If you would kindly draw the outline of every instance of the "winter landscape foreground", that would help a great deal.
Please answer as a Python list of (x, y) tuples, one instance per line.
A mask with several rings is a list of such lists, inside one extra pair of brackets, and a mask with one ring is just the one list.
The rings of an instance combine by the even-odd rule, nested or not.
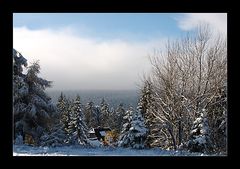
[(147, 149), (142, 149), (120, 148), (108, 147), (88, 148), (84, 148), (80, 146), (72, 146), (50, 147), (36, 147), (25, 145), (14, 145), (13, 148), (13, 156), (208, 156), (208, 155), (201, 153), (192, 153), (185, 151), (183, 151), (163, 150), (159, 148)]

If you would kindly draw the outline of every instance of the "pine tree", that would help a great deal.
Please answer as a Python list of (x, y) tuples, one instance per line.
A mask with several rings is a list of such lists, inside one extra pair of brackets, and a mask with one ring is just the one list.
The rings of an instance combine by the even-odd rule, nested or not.
[(59, 96), (57, 104), (57, 108), (59, 113), (62, 114), (62, 111), (63, 113), (66, 109), (66, 96), (61, 92), (60, 96)]
[(121, 128), (123, 124), (123, 117), (125, 113), (125, 109), (123, 108), (123, 104), (119, 104), (119, 105), (113, 114), (113, 119), (114, 123), (113, 127), (119, 135), (120, 131), (121, 133)]
[(85, 112), (85, 121), (88, 127), (89, 128), (96, 127), (94, 124), (94, 123), (93, 119), (92, 121), (93, 117), (94, 112), (93, 114), (94, 110), (94, 103), (91, 101), (86, 104), (84, 112)]
[(147, 128), (146, 128), (144, 123), (144, 119), (142, 116), (141, 112), (137, 111), (135, 111), (131, 108), (124, 117), (124, 119), (127, 119), (127, 121), (123, 126), (123, 130), (120, 136), (119, 142), (119, 146), (126, 147), (130, 147), (139, 149), (140, 148), (144, 148), (145, 142), (147, 135)]
[(131, 125), (133, 110), (131, 106), (130, 109), (126, 111), (124, 116), (123, 117), (123, 123), (121, 131), (119, 138), (118, 145), (120, 147), (128, 147), (129, 145), (130, 139), (129, 141), (128, 133), (129, 135), (129, 130), (131, 126)]
[(69, 105), (67, 102), (68, 102), (65, 96), (62, 92), (57, 103), (57, 111), (58, 113), (53, 117), (53, 122), (50, 128), (50, 130), (41, 137), (41, 145), (44, 146), (60, 146), (65, 145), (68, 139), (67, 131), (69, 119), (68, 117), (68, 113), (67, 109)]
[(100, 126), (104, 126), (105, 123), (107, 123), (104, 118), (103, 115), (102, 111), (102, 107), (97, 105), (93, 105), (95, 104), (91, 101), (87, 103), (85, 107), (85, 111), (84, 109), (86, 123), (89, 129), (90, 128), (95, 128)]
[(14, 70), (13, 70), (15, 77), (16, 75), (21, 76), (23, 76), (23, 67), (21, 66), (27, 67), (28, 63), (27, 64), (27, 59), (22, 56), (21, 53), (20, 53), (14, 49), (13, 50), (13, 66)]
[(108, 115), (108, 117), (106, 123), (105, 122), (105, 127), (110, 127), (108, 128), (114, 129), (116, 125), (116, 123), (115, 119), (116, 113), (113, 107), (109, 110)]
[(107, 127), (109, 127), (109, 123), (111, 114), (110, 113), (109, 106), (106, 102), (104, 98), (103, 98), (100, 105), (101, 113), (101, 118), (102, 126)]
[(97, 105), (93, 107), (93, 116), (92, 121), (95, 127), (96, 126), (102, 126), (103, 122), (102, 119), (102, 115), (100, 106)]
[(201, 115), (194, 121), (192, 129), (190, 133), (190, 137), (189, 141), (187, 145), (188, 149), (193, 152), (209, 152), (211, 149), (211, 141), (209, 135), (209, 128), (207, 119), (206, 115), (206, 111), (204, 108), (199, 114)]
[(26, 81), (29, 87), (29, 93), (27, 99), (29, 103), (27, 107), (26, 112), (31, 112), (29, 113), (31, 114), (27, 113), (27, 118), (26, 118), (30, 123), (33, 122), (32, 129), (36, 126), (36, 130), (35, 133), (37, 134), (37, 138), (38, 138), (42, 135), (37, 131), (41, 131), (45, 129), (49, 129), (49, 126), (51, 122), (51, 117), (52, 115), (53, 117), (56, 112), (56, 111), (51, 101), (51, 98), (44, 93), (45, 88), (47, 87), (51, 87), (51, 82), (38, 77), (37, 76), (37, 75), (40, 71), (40, 66), (38, 62), (35, 62), (29, 67), (26, 78)]
[(35, 145), (38, 145), (40, 140), (41, 135), (47, 130), (48, 130), (51, 122), (51, 117), (55, 115), (56, 111), (56, 107), (53, 104), (50, 97), (48, 97), (44, 91), (46, 87), (51, 87), (51, 82), (41, 78), (38, 75), (40, 71), (40, 66), (38, 62), (34, 62), (31, 66), (29, 66), (27, 70), (27, 74), (22, 74), (23, 68), (22, 70), (22, 65), (27, 66), (26, 59), (22, 55), (15, 50), (13, 50), (14, 69), (13, 84), (14, 97), (13, 101), (14, 105), (13, 104), (14, 116), (14, 139), (18, 135), (22, 135), (24, 141), (26, 133), (33, 138)]
[(147, 135), (147, 128), (145, 126), (144, 122), (144, 118), (142, 116), (141, 112), (137, 111), (136, 110), (133, 116), (131, 124), (131, 128), (129, 129), (131, 136), (130, 142), (131, 140), (131, 146), (134, 148), (144, 148), (145, 142)]
[(138, 107), (138, 109), (142, 114), (144, 118), (147, 129), (148, 127), (148, 132), (146, 142), (147, 147), (152, 147), (158, 145), (158, 137), (160, 130), (159, 124), (153, 115), (153, 114), (155, 110), (154, 106), (153, 89), (152, 82), (151, 84), (150, 80), (146, 80), (145, 79), (143, 88), (141, 91), (141, 96), (139, 100)]
[(70, 106), (70, 102), (62, 92), (59, 98), (58, 97), (57, 108), (58, 112), (60, 116), (60, 122), (63, 126), (63, 128), (67, 135), (67, 131), (70, 117), (69, 113), (68, 109), (69, 111)]
[(14, 139), (18, 138), (18, 141), (20, 137), (21, 138), (24, 140), (24, 132), (23, 130), (25, 125), (26, 125), (23, 119), (27, 105), (23, 100), (25, 100), (25, 99), (28, 94), (28, 86), (26, 82), (25, 81), (25, 76), (27, 76), (23, 74), (23, 70), (22, 66), (28, 67), (27, 66), (27, 60), (18, 52), (14, 49), (13, 50), (13, 69), (14, 67), (13, 76), (13, 102), (14, 122)]
[(80, 102), (80, 96), (77, 96), (77, 97), (74, 104), (74, 112), (76, 112), (78, 117), (77, 127), (77, 131), (78, 141), (80, 144), (88, 144), (87, 139), (87, 135), (88, 129), (84, 119), (85, 119), (84, 115), (82, 111), (82, 106)]
[(59, 123), (60, 119), (56, 118), (54, 123), (52, 125), (48, 133), (46, 133), (40, 138), (41, 142), (41, 146), (53, 146), (53, 147), (57, 146), (61, 146), (65, 145), (68, 138), (68, 137), (64, 129), (64, 125), (61, 123)]
[(84, 120), (84, 116), (82, 112), (82, 106), (80, 102), (80, 96), (78, 95), (75, 100), (72, 107), (70, 114), (70, 120), (68, 129), (69, 135), (69, 143), (74, 144), (79, 143), (77, 144), (84, 145), (88, 144), (87, 137), (87, 133), (88, 129), (86, 125)]

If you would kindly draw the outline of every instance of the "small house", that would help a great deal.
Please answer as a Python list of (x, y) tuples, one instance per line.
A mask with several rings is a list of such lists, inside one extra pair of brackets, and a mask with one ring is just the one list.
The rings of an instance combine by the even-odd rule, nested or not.
[(111, 132), (111, 129), (107, 127), (96, 127), (98, 128), (93, 128), (88, 132), (88, 136), (89, 140), (94, 141), (98, 140), (99, 141), (105, 145), (108, 145), (108, 142), (107, 144), (105, 137), (109, 134), (107, 133)]

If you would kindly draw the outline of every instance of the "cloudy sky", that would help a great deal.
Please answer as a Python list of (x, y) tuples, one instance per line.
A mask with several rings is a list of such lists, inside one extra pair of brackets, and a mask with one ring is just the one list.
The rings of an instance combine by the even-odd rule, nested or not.
[(182, 36), (188, 31), (194, 30), (199, 23), (208, 23), (213, 30), (218, 32), (227, 33), (227, 14), (221, 13), (197, 13), (165, 14), (161, 13), (151, 14), (107, 14), (101, 13), (61, 14), (55, 13), (47, 14), (15, 13), (13, 16), (13, 47), (17, 50), (27, 59), (29, 64), (34, 61), (39, 60), (41, 68), (40, 76), (49, 80), (53, 81), (53, 89), (63, 90), (68, 89), (76, 90), (74, 89), (86, 90), (97, 89), (104, 90), (109, 89), (113, 90), (132, 89), (136, 89), (136, 85), (140, 83), (140, 80), (143, 73), (147, 74), (150, 70), (150, 64), (147, 57), (152, 54), (155, 49), (163, 50), (165, 42), (169, 39), (174, 39)]

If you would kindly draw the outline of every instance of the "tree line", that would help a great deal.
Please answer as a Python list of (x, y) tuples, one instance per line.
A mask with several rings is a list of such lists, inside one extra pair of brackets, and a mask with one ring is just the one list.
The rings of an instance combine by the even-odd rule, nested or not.
[[(13, 49), (13, 63), (14, 67), (13, 78), (13, 102), (14, 124), (14, 144), (28, 144), (36, 146), (52, 146), (75, 145), (91, 146), (88, 136), (88, 131), (93, 128), (102, 127), (110, 127), (117, 138), (114, 145), (117, 146), (140, 148), (144, 148), (144, 139), (146, 136), (146, 129), (140, 112), (130, 107), (130, 109), (126, 111), (123, 106), (121, 103), (116, 109), (110, 108), (106, 101), (103, 98), (100, 105), (96, 105), (91, 101), (84, 105), (82, 104), (79, 94), (76, 98), (71, 100), (61, 93), (59, 97), (56, 105), (53, 104), (50, 97), (44, 91), (46, 87), (51, 87), (51, 82), (41, 78), (38, 75), (40, 71), (40, 66), (38, 61), (33, 63), (28, 67), (27, 61), (20, 53)], [(26, 74), (23, 73), (23, 66), (25, 66), (27, 70)]]

